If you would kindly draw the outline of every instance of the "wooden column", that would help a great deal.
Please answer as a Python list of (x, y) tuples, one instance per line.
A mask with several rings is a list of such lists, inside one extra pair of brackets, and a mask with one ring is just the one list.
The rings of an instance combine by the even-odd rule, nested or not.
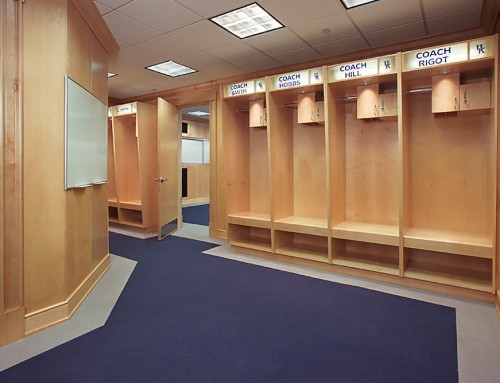
[(7, 0), (0, 3), (0, 39), (3, 49), (0, 62), (1, 71), (3, 75), (0, 79), (0, 125), (1, 129), (0, 140), (0, 346), (24, 337), (23, 267), (22, 251), (23, 247), (22, 228), (22, 149), (20, 111), (20, 102), (21, 98), (19, 84), (20, 75), (19, 70), (21, 60), (20, 56), (21, 42), (20, 25), (22, 18), (22, 3), (11, 0)]

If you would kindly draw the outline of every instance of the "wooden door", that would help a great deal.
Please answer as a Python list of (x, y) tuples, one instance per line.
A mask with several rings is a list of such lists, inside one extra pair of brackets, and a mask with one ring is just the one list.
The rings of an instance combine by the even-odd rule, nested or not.
[(298, 123), (311, 123), (315, 122), (315, 95), (314, 91), (309, 93), (304, 93), (298, 94)]
[(161, 240), (178, 229), (180, 222), (180, 209), (181, 195), (179, 185), (180, 171), (180, 164), (179, 153), (181, 134), (181, 122), (179, 118), (179, 112), (177, 108), (163, 99), (158, 97), (158, 174), (157, 178), (158, 186), (158, 239)]
[(260, 99), (256, 100), (251, 100), (249, 103), (249, 127), (263, 127), (267, 126), (267, 121), (265, 113), (266, 113), (264, 105), (264, 99)]
[(460, 85), (460, 110), (490, 109), (491, 105), (491, 100), (490, 81), (486, 82), (482, 82), (467, 84)]
[(379, 117), (378, 105), (379, 101), (379, 84), (370, 84), (372, 85), (360, 86), (357, 87), (357, 119), (375, 118)]
[(455, 112), (459, 110), (459, 76), (458, 72), (453, 74), (449, 74), (436, 76), (432, 76), (432, 113)]
[(397, 116), (397, 93), (389, 93), (385, 94), (379, 94), (379, 105), (378, 109), (379, 117), (386, 117)]

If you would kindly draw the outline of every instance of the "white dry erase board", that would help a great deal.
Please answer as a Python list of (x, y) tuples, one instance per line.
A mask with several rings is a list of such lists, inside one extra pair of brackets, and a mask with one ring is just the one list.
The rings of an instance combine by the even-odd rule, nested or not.
[(210, 164), (210, 144), (209, 140), (183, 138), (182, 143), (181, 156), (183, 164)]
[(66, 75), (65, 83), (65, 189), (77, 188), (107, 182), (107, 106), (96, 97)]

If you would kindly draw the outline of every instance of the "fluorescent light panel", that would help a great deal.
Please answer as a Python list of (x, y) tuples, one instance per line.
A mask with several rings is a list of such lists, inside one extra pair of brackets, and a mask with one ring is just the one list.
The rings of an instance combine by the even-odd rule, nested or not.
[(196, 72), (196, 70), (177, 63), (173, 61), (169, 61), (146, 67), (146, 69), (166, 75), (172, 77), (176, 77)]
[(273, 30), (278, 29), (284, 26), (275, 19), (266, 11), (256, 3), (254, 3), (243, 7), (209, 19), (231, 33), (242, 39)]
[(341, 1), (346, 9), (349, 9), (363, 5), (373, 2), (377, 1), (379, 0), (341, 0)]
[(116, 76), (117, 74), (112, 72), (108, 72), (108, 78)]
[(210, 115), (211, 114), (206, 112), (200, 111), (194, 111), (192, 112), (188, 112), (189, 116), (190, 115), (201, 117)]

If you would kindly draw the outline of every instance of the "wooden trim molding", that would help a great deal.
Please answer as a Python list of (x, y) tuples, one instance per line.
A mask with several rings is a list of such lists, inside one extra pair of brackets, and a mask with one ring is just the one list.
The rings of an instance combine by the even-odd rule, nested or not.
[(481, 14), (480, 23), (486, 34), (492, 34), (496, 33), (500, 31), (500, 2), (497, 0), (484, 0)]
[(98, 10), (93, 0), (71, 0), (87, 23), (89, 27), (93, 32), (108, 54), (112, 54), (118, 52), (120, 49), (117, 42)]
[(0, 329), (3, 329), (0, 333), (0, 346), (2, 346), (11, 343), (24, 337), (25, 333), (25, 307), (20, 307), (13, 310), (8, 311), (0, 314)]
[(108, 269), (111, 266), (109, 253), (96, 267), (71, 295), (67, 300), (60, 303), (26, 315), (26, 325), (25, 334), (29, 335), (62, 322), (70, 318)]

